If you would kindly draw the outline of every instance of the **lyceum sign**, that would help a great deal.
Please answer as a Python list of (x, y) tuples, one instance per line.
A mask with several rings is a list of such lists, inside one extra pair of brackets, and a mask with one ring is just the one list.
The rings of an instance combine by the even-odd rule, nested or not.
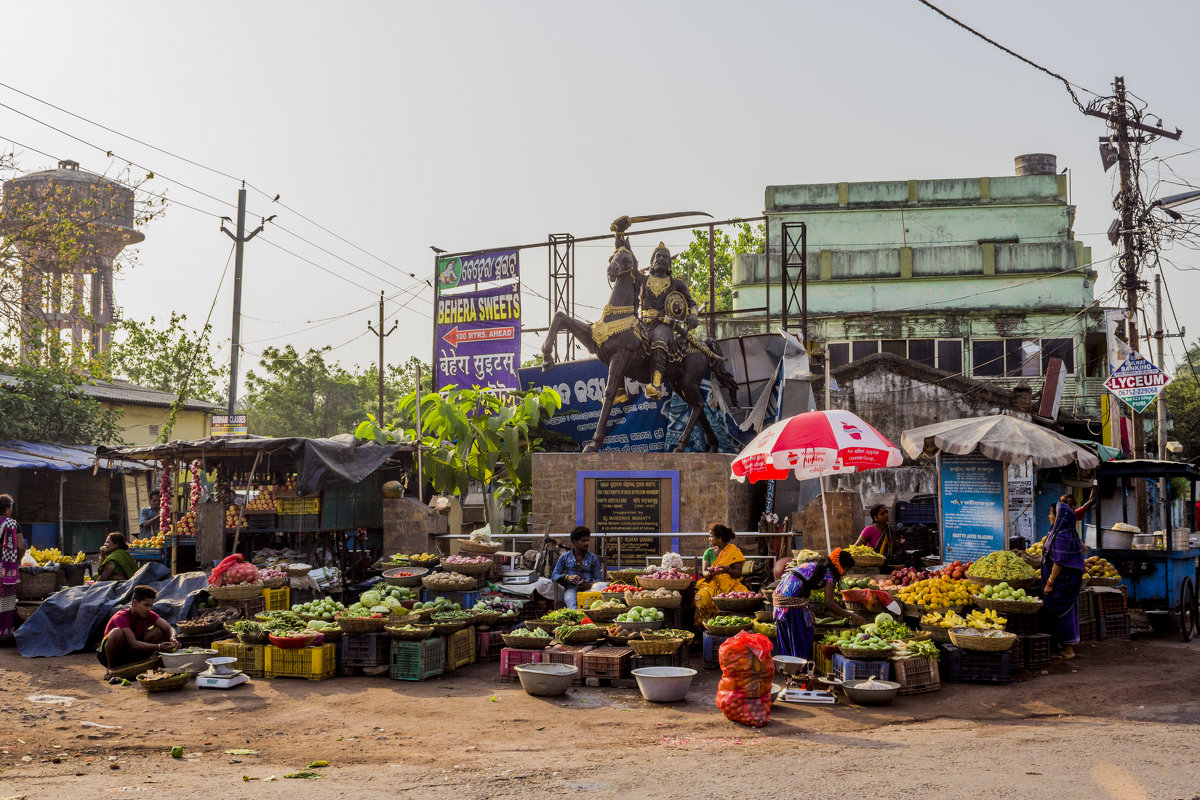
[(1140, 413), (1151, 403), (1171, 380), (1171, 376), (1135, 351), (1109, 376), (1104, 385), (1117, 397), (1130, 406), (1135, 412)]

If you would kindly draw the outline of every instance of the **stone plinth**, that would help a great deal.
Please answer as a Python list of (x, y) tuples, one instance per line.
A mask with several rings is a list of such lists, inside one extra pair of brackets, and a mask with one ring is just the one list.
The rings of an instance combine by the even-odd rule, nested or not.
[(412, 553), (435, 552), (432, 535), (445, 532), (445, 517), (433, 514), (428, 507), (412, 498), (383, 498), (383, 553), (384, 557), (397, 553)]
[[(829, 505), (829, 523), (830, 543), (832, 547), (846, 547), (854, 543), (864, 527), (864, 515), (861, 497), (857, 492), (841, 491), (831, 491), (823, 494)], [(825, 523), (821, 497), (818, 497), (800, 510), (792, 513), (792, 529), (797, 535), (801, 535), (804, 548), (826, 552)]]

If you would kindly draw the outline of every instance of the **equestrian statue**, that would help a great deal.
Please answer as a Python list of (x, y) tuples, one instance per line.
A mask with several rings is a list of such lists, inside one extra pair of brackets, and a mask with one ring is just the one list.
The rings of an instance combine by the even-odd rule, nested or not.
[(736, 395), (737, 385), (711, 340), (705, 341), (696, 335), (699, 311), (686, 282), (671, 275), (671, 253), (661, 241), (653, 252), (648, 275), (640, 271), (626, 234), (631, 223), (684, 215), (671, 214), (646, 217), (621, 217), (612, 223), (616, 246), (608, 264), (608, 281), (613, 287), (608, 304), (604, 307), (600, 320), (590, 323), (578, 320), (560, 311), (553, 317), (542, 350), (544, 371), (554, 367), (554, 343), (560, 331), (567, 331), (608, 367), (607, 389), (593, 439), (583, 448), (583, 452), (597, 451), (604, 441), (612, 405), (630, 400), (625, 388), (626, 377), (641, 383), (648, 398), (659, 399), (664, 396), (663, 380), (684, 399), (691, 412), (675, 452), (683, 452), (698, 421), (711, 453), (718, 450), (718, 440), (704, 412), (700, 385), (707, 372), (732, 395)]

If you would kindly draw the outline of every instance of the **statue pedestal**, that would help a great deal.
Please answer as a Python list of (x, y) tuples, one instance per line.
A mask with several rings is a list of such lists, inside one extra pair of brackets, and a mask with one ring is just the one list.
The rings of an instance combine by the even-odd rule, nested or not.
[[(533, 455), (533, 534), (566, 537), (577, 524), (585, 524), (596, 533), (640, 534), (646, 539), (632, 540), (621, 538), (621, 560), (624, 566), (644, 566), (645, 556), (672, 551), (699, 556), (709, 545), (704, 537), (674, 537), (670, 534), (706, 532), (712, 523), (722, 523), (735, 530), (750, 531), (751, 485), (730, 480), (731, 454), (695, 453), (650, 453), (600, 452), (596, 453), (541, 453)], [(615, 566), (616, 542), (610, 538), (607, 549), (609, 566)], [(599, 542), (592, 549), (599, 551)]]

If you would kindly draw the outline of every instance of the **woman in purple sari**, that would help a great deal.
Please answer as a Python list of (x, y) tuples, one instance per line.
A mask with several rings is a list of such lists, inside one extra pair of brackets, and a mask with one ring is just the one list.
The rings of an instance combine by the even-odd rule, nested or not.
[(853, 556), (837, 547), (828, 557), (822, 556), (787, 568), (774, 591), (773, 598), (774, 611), (773, 616), (777, 632), (777, 654), (812, 660), (815, 640), (815, 619), (809, 607), (810, 594), (824, 588), (826, 613), (848, 619), (855, 625), (864, 624), (862, 618), (843, 609), (837, 602), (835, 595), (835, 585), (838, 578), (854, 565)]
[(1075, 500), (1072, 495), (1064, 495), (1055, 508), (1052, 528), (1045, 540), (1041, 570), (1043, 588), (1042, 629), (1052, 636), (1052, 645), (1058, 658), (1071, 659), (1075, 657), (1074, 645), (1079, 643), (1078, 599), (1085, 567), (1083, 546), (1076, 529), (1076, 518), (1090, 508), (1096, 498), (1094, 488), (1092, 498), (1078, 509), (1074, 508)]

